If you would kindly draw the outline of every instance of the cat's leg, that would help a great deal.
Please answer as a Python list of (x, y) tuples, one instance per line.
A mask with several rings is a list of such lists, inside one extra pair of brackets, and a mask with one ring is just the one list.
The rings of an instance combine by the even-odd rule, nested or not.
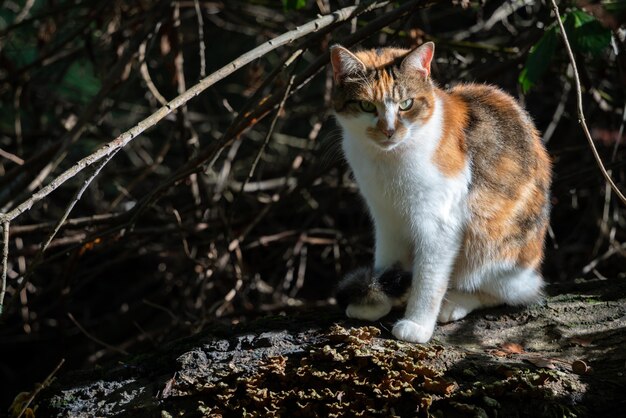
[(376, 236), (375, 248), (374, 271), (368, 272), (374, 276), (370, 278), (363, 277), (359, 279), (362, 283), (370, 283), (366, 297), (363, 297), (349, 304), (346, 309), (346, 316), (356, 319), (360, 319), (370, 321), (375, 321), (387, 315), (391, 310), (394, 304), (394, 300), (390, 295), (386, 294), (381, 285), (377, 282), (379, 276), (384, 274), (389, 269), (407, 268), (410, 264), (411, 260), (411, 247), (407, 240), (402, 239), (400, 234), (393, 233), (393, 230), (390, 225), (381, 225), (379, 221), (375, 226)]
[(478, 292), (468, 292), (452, 289), (446, 294), (439, 314), (438, 321), (443, 322), (449, 322), (459, 320), (474, 310), (489, 307), (505, 304), (510, 305), (525, 305), (539, 301), (542, 297), (543, 279), (534, 269), (521, 267), (500, 266), (484, 269), (479, 280)]
[[(392, 268), (402, 268), (406, 270), (410, 270), (412, 266), (412, 256), (413, 248), (409, 239), (405, 237), (406, 234), (399, 231), (398, 225), (386, 224), (379, 220), (375, 224), (375, 242), (374, 269), (378, 271), (383, 271)], [(400, 225), (401, 228), (406, 226)]]
[(415, 240), (420, 245), (416, 249), (413, 270), (413, 279), (404, 318), (396, 323), (392, 331), (393, 335), (400, 340), (417, 343), (425, 343), (431, 338), (444, 295), (446, 291), (453, 265), (460, 247), (461, 237), (460, 228), (431, 221), (425, 221), (420, 224), (419, 236), (429, 238)]

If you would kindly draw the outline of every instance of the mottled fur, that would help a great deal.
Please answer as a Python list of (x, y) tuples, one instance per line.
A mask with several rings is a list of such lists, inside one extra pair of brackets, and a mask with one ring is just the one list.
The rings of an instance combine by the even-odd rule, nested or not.
[(446, 91), (437, 87), (430, 77), (430, 65), (434, 52), (434, 44), (428, 43), (413, 51), (391, 48), (351, 52), (339, 46), (332, 47), (331, 56), (336, 84), (334, 99), (335, 114), (343, 132), (343, 149), (374, 221), (376, 240), (374, 272), (363, 270), (343, 280), (343, 285), (353, 296), (346, 310), (349, 316), (375, 320), (387, 313), (390, 302), (378, 280), (387, 269), (412, 271), (405, 318), (394, 326), (393, 332), (399, 339), (425, 343), (431, 336), (436, 320), (445, 322), (461, 318), (474, 309), (505, 303), (514, 305), (531, 303), (540, 299), (543, 282), (538, 270), (543, 254), (543, 242), (548, 223), (551, 174), (549, 158), (531, 119), (512, 97), (492, 86), (472, 84), (458, 86)]
[[(411, 283), (411, 273), (395, 266), (385, 270), (376, 270), (369, 267), (363, 267), (355, 270), (346, 275), (339, 284), (337, 290), (337, 303), (346, 309), (347, 317), (375, 320), (387, 314), (392, 309), (393, 305), (403, 300)], [(352, 303), (356, 300), (360, 301), (358, 304)]]

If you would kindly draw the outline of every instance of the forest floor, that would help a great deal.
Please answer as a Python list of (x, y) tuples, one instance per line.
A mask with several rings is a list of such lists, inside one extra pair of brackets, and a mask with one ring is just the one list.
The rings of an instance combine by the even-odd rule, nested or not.
[(238, 326), (216, 324), (201, 334), (171, 343), (154, 352), (132, 357), (106, 367), (78, 372), (61, 373), (52, 385), (38, 395), (34, 402), (36, 416), (108, 417), (116, 416), (332, 416), (360, 414), (364, 416), (560, 416), (625, 416), (626, 402), (626, 283), (622, 280), (597, 280), (564, 286), (552, 285), (548, 290), (550, 295), (542, 305), (521, 309), (503, 307), (476, 312), (465, 319), (438, 327), (432, 341), (424, 346), (395, 341), (389, 332), (395, 316), (370, 324), (347, 320), (335, 305), (313, 311), (264, 317)]

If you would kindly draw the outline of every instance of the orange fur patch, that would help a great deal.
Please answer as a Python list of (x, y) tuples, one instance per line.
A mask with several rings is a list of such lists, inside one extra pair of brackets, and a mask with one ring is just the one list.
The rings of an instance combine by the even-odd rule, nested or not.
[(433, 157), (433, 162), (441, 171), (445, 176), (450, 177), (457, 176), (465, 166), (466, 162), (466, 151), (464, 131), (468, 119), (467, 112), (467, 105), (457, 98), (440, 92), (439, 96), (442, 100), (444, 113), (443, 120), (443, 132), (438, 146)]
[[(551, 179), (550, 159), (532, 122), (525, 112), (519, 107), (513, 98), (493, 87), (478, 85), (464, 85), (453, 89), (448, 96), (463, 97), (466, 103), (472, 103), (472, 109), (465, 112), (474, 112), (472, 130), (466, 139), (466, 145), (472, 154), (473, 186), (468, 197), (468, 205), (472, 216), (466, 230), (463, 246), (455, 271), (460, 271), (466, 266), (495, 260), (511, 262), (522, 267), (537, 269), (542, 260), (544, 240), (548, 224), (548, 191)], [(457, 116), (453, 119), (446, 118), (445, 126), (451, 121), (459, 120), (464, 127), (470, 120)], [(446, 170), (440, 161), (447, 154), (439, 151), (437, 160), (441, 170)], [(455, 113), (464, 115), (463, 109), (457, 109)]]

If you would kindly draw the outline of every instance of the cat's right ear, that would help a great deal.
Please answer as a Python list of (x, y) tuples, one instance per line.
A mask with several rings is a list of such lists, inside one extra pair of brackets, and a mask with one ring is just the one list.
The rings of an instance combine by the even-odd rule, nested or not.
[(334, 81), (340, 85), (346, 76), (360, 72), (365, 72), (366, 68), (364, 64), (351, 52), (347, 49), (339, 45), (330, 46), (331, 62), (333, 69)]
[(400, 67), (404, 70), (420, 72), (426, 78), (430, 77), (431, 68), (431, 64), (434, 54), (435, 44), (432, 42), (427, 42), (409, 53), (404, 59)]

